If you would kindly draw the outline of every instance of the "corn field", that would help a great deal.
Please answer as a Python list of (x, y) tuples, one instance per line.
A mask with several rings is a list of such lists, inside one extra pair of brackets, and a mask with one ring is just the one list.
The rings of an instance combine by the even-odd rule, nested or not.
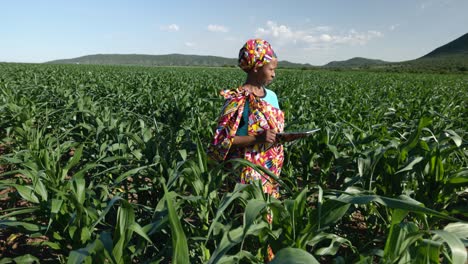
[[(264, 263), (268, 246), (275, 252), (274, 263), (466, 263), (468, 240), (468, 75), (456, 75), (317, 71), (280, 69), (270, 88), (277, 93), (280, 105), (286, 116), (286, 131), (321, 128), (320, 133), (285, 145), (285, 163), (280, 179), (281, 199), (275, 199), (264, 194), (258, 184), (244, 185), (237, 183), (237, 175), (223, 165), (210, 161), (206, 154), (223, 101), (218, 91), (242, 85), (245, 77), (241, 70), (226, 68), (168, 68), (68, 65), (0, 64), (0, 263)], [(265, 170), (243, 160), (231, 160), (232, 167), (251, 166), (258, 170)], [(267, 214), (273, 214), (273, 222), (267, 221)]]

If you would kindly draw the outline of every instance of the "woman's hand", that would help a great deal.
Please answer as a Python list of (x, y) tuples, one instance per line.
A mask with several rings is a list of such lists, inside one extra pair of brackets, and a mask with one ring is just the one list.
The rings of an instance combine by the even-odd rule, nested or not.
[(275, 143), (277, 138), (276, 137), (276, 132), (273, 130), (266, 130), (261, 133), (257, 135), (240, 136), (236, 136), (234, 137), (233, 146), (240, 147), (245, 147), (257, 144)]
[(266, 130), (262, 132), (262, 133), (255, 136), (256, 142), (257, 143), (263, 144), (266, 143), (272, 143), (276, 142), (276, 132), (273, 130)]
[(277, 142), (280, 143), (290, 142), (304, 137), (304, 135), (300, 134), (281, 134), (276, 136)]

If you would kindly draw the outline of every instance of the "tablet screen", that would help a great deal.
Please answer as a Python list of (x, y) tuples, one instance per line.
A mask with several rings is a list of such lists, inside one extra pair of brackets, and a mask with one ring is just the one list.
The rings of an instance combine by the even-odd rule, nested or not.
[(277, 133), (277, 135), (281, 136), (285, 135), (285, 136), (289, 135), (306, 136), (310, 135), (318, 131), (320, 131), (320, 128), (316, 128), (316, 129), (305, 130), (301, 131), (292, 131)]

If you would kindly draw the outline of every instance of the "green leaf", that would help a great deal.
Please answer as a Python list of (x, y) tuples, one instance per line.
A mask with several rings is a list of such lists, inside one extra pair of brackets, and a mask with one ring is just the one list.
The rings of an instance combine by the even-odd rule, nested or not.
[(429, 239), (421, 239), (420, 244), (417, 248), (416, 254), (413, 258), (412, 260), (408, 260), (408, 262), (421, 263), (440, 263), (440, 250), (442, 246), (442, 243), (436, 242)]
[(295, 248), (284, 248), (279, 251), (276, 254), (274, 258), (270, 263), (271, 264), (319, 264), (319, 262), (309, 253), (304, 250)]
[(252, 188), (252, 186), (247, 184), (236, 184), (236, 185), (233, 192), (231, 193), (226, 194), (220, 204), (216, 213), (216, 215), (211, 225), (210, 226), (207, 237), (206, 238), (208, 242), (208, 238), (209, 239), (214, 228), (218, 223), (219, 218), (223, 215), (225, 209), (235, 200), (243, 196), (242, 191), (243, 191), (248, 188)]
[(29, 231), (40, 231), (45, 229), (46, 228), (39, 225), (18, 221), (4, 220), (0, 220), (0, 226), (18, 227), (19, 226)]
[(463, 184), (468, 182), (468, 169), (462, 169), (453, 176), (449, 178), (448, 182), (452, 184)]
[[(12, 212), (6, 214), (0, 215), (0, 219), (8, 218), (13, 216), (25, 214), (30, 214), (35, 212), (36, 211), (40, 210), (40, 207), (36, 206), (32, 207), (22, 208), (10, 208), (13, 210), (9, 210)], [(8, 212), (10, 211), (4, 210), (3, 209), (2, 213)]]
[(451, 223), (444, 227), (444, 231), (446, 231), (455, 235), (459, 238), (462, 239), (468, 239), (468, 223), (458, 222), (454, 223)]
[(396, 220), (392, 220), (392, 225), (390, 229), (390, 232), (387, 238), (384, 250), (384, 259), (391, 262), (395, 262), (397, 259), (404, 258), (408, 258), (408, 248), (413, 245), (416, 241), (422, 237), (423, 233), (418, 233), (419, 229), (415, 224), (411, 222), (405, 223), (401, 223), (397, 220), (402, 220), (406, 212), (401, 210), (396, 210)]
[(358, 168), (359, 176), (364, 177), (366, 174), (367, 176), (367, 171), (368, 171), (371, 165), (371, 159), (369, 158), (358, 158)]
[(0, 264), (8, 264), (13, 263), (13, 260), (10, 258), (3, 258), (1, 259), (0, 260)]
[(86, 197), (85, 196), (85, 185), (86, 183), (83, 175), (79, 176), (75, 175), (73, 178), (73, 188), (76, 199), (79, 203), (81, 205), (83, 205)]
[(185, 161), (187, 158), (187, 151), (184, 149), (180, 149), (182, 150), (178, 150), (179, 153), (183, 161)]
[(61, 207), (63, 203), (63, 199), (52, 199), (51, 204), (51, 213), (57, 214), (60, 210)]
[(320, 222), (318, 226), (322, 229), (329, 226), (329, 225), (333, 224), (342, 219), (342, 218), (349, 208), (351, 204), (347, 202), (340, 199), (327, 199), (322, 205), (320, 209), (321, 211), (321, 218), (317, 220), (321, 221)]
[(258, 259), (248, 251), (241, 250), (240, 252), (233, 256), (229, 256), (225, 255), (216, 263), (219, 264), (223, 264), (242, 263), (247, 263), (247, 261), (241, 261), (245, 258), (246, 259), (248, 259), (249, 263), (257, 263), (258, 261)]
[(125, 200), (121, 200), (121, 204), (118, 210), (117, 217), (118, 222), (117, 223), (115, 237), (124, 237), (125, 244), (129, 241), (130, 241), (132, 233), (130, 229), (128, 228), (135, 223), (135, 213), (133, 208), (131, 204)]
[(66, 178), (69, 170), (78, 164), (81, 158), (83, 150), (83, 145), (79, 145), (75, 150), (73, 157), (68, 161), (67, 165), (63, 168), (62, 173), (62, 181)]
[(92, 235), (90, 231), (87, 227), (83, 227), (81, 230), (81, 234), (80, 238), (82, 243), (86, 243), (91, 237), (91, 235)]
[(96, 248), (96, 240), (92, 242), (87, 244), (88, 245), (84, 248), (79, 249), (71, 251), (68, 257), (67, 262), (68, 264), (72, 264), (83, 263), (87, 258), (91, 256), (94, 252)]
[(127, 177), (132, 176), (138, 173), (139, 171), (150, 168), (151, 167), (157, 165), (157, 163), (149, 165), (146, 166), (143, 166), (136, 168), (130, 170), (117, 177), (114, 181), (114, 185), (116, 185), (118, 184), (127, 178)]
[(250, 227), (254, 222), (260, 213), (266, 206), (267, 205), (265, 201), (261, 200), (249, 200), (245, 209), (244, 216), (244, 220), (243, 237), (246, 237), (245, 236), (249, 230)]
[(113, 152), (119, 150), (123, 150), (127, 149), (127, 146), (125, 144), (121, 143), (116, 143), (112, 144), (110, 147), (109, 146), (107, 150), (111, 152)]
[(226, 165), (231, 163), (234, 164), (239, 164), (243, 166), (248, 166), (255, 170), (256, 171), (262, 174), (265, 174), (275, 180), (275, 182), (279, 183), (281, 186), (283, 188), (291, 194), (294, 192), (283, 182), (284, 181), (268, 169), (264, 167), (250, 162), (245, 159), (239, 158), (235, 158), (237, 159), (232, 159), (225, 161)]
[(320, 255), (336, 255), (336, 254), (339, 249), (344, 244), (346, 244), (352, 248), (352, 245), (350, 241), (344, 238), (334, 234), (324, 233), (320, 233), (322, 234), (315, 235), (312, 240), (307, 244), (310, 245), (324, 244), (324, 242), (322, 241), (330, 240), (330, 244), (326, 247), (324, 247), (320, 248), (315, 251), (315, 254)]
[(112, 255), (117, 263), (122, 264), (124, 264), (124, 258), (123, 260), (124, 254), (125, 249), (126, 251), (125, 244), (125, 236), (120, 236), (122, 237), (119, 237), (117, 242), (114, 246), (113, 250), (112, 251)]
[(171, 228), (173, 255), (172, 263), (177, 264), (182, 264), (189, 263), (189, 257), (187, 240), (179, 219), (179, 217), (173, 204), (173, 200), (175, 195), (173, 192), (168, 192), (167, 188), (164, 183), (163, 185), (165, 193), (165, 199), (168, 210), (169, 216), (169, 221)]
[(127, 246), (132, 236), (133, 232), (129, 227), (135, 223), (135, 213), (133, 208), (131, 204), (125, 200), (121, 200), (121, 204), (118, 210), (117, 215), (117, 224), (114, 231), (114, 240), (118, 240), (114, 247), (112, 251), (112, 255), (113, 255), (117, 263), (121, 263), (125, 262), (124, 256), (126, 256), (125, 252), (128, 250)]
[(99, 240), (103, 245), (103, 246), (107, 253), (108, 254), (111, 256), (113, 261), (116, 262), (116, 261), (112, 254), (113, 244), (112, 236), (111, 236), (110, 232), (104, 231), (102, 232), (101, 232), (99, 236)]
[[(33, 187), (36, 193), (40, 195), (42, 199), (42, 201), (47, 201), (48, 199), (48, 192), (44, 184), (39, 177), (35, 177), (34, 179), (33, 177)], [(41, 173), (43, 173), (42, 171)]]
[(357, 195), (351, 196), (347, 195), (343, 195), (338, 198), (330, 200), (335, 200), (351, 204), (367, 204), (371, 202), (375, 202), (381, 204), (390, 208), (399, 209), (416, 212), (423, 213), (454, 221), (458, 221), (458, 219), (425, 207), (420, 204), (415, 203), (415, 201), (406, 199), (405, 200), (401, 199), (390, 198), (376, 195)]
[(53, 242), (48, 241), (45, 241), (40, 243), (42, 245), (44, 245), (56, 250), (60, 250), (62, 249), (60, 244)]
[(142, 227), (143, 230), (146, 234), (151, 235), (157, 232), (162, 228), (165, 226), (165, 225), (169, 220), (168, 216), (166, 215), (160, 219), (156, 221), (146, 225), (147, 226)]
[(425, 116), (421, 118), (420, 118), (417, 129), (413, 132), (408, 140), (401, 146), (400, 161), (405, 161), (410, 150), (417, 146), (418, 142), (419, 142), (422, 129), (432, 123), (432, 119), (429, 117)]
[(243, 227), (239, 227), (224, 233), (220, 243), (219, 243), (209, 261), (208, 264), (216, 263), (233, 247), (238, 244), (242, 241), (243, 234), (244, 232)]
[(76, 229), (77, 231), (77, 226), (73, 225), (72, 227), (71, 225), (68, 229), (68, 233), (70, 237), (71, 238), (73, 239), (75, 235)]
[(32, 186), (26, 185), (25, 186), (16, 184), (11, 184), (10, 186), (14, 187), (17, 190), (21, 197), (30, 202), (35, 203), (39, 203), (39, 200), (35, 193), (34, 189)]
[(141, 226), (137, 223), (136, 222), (131, 225), (130, 225), (129, 229), (134, 232), (138, 234), (146, 240), (151, 244), (153, 244), (153, 243)]
[(449, 137), (453, 140), (457, 147), (460, 147), (463, 141), (462, 137), (459, 136), (455, 131), (451, 130), (446, 130), (445, 132), (447, 133)]
[(20, 264), (38, 263), (40, 263), (39, 259), (34, 256), (30, 254), (25, 254), (27, 255), (21, 255), (23, 256), (16, 257), (13, 259), (15, 263)]
[(395, 174), (397, 174), (403, 172), (412, 170), (414, 166), (423, 160), (423, 157), (415, 157), (415, 158), (411, 160), (412, 161), (408, 163), (404, 168), (399, 170), (400, 171), (395, 172)]
[(452, 258), (452, 263), (457, 264), (465, 264), (467, 260), (467, 251), (464, 244), (463, 243), (456, 235), (450, 232), (448, 232), (444, 230), (432, 230), (434, 231), (430, 231), (436, 235), (433, 239), (435, 240), (440, 239), (444, 241), (450, 249)]
[(119, 196), (114, 196), (108, 203), (106, 207), (99, 216), (99, 218), (92, 224), (91, 229), (94, 229), (99, 222), (103, 219), (115, 203), (116, 202), (123, 199)]
[(199, 136), (197, 136), (196, 145), (197, 143), (197, 154), (199, 166), (199, 167), (203, 173), (204, 172), (207, 170), (207, 157), (206, 152), (203, 148), (203, 145), (201, 141)]

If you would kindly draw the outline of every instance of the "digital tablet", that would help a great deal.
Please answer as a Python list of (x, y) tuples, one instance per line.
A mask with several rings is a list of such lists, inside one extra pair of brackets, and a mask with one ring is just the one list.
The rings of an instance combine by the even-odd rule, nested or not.
[(297, 139), (303, 138), (311, 135), (320, 130), (320, 128), (315, 128), (317, 129), (306, 130), (300, 131), (296, 131), (277, 133), (276, 136), (280, 142), (288, 142), (293, 141)]
[(290, 135), (299, 136), (307, 136), (311, 135), (316, 132), (321, 130), (319, 129), (321, 128), (315, 128), (317, 129), (306, 130), (298, 131), (294, 131), (288, 132), (290, 131), (278, 133), (275, 135), (280, 136), (286, 136)]

